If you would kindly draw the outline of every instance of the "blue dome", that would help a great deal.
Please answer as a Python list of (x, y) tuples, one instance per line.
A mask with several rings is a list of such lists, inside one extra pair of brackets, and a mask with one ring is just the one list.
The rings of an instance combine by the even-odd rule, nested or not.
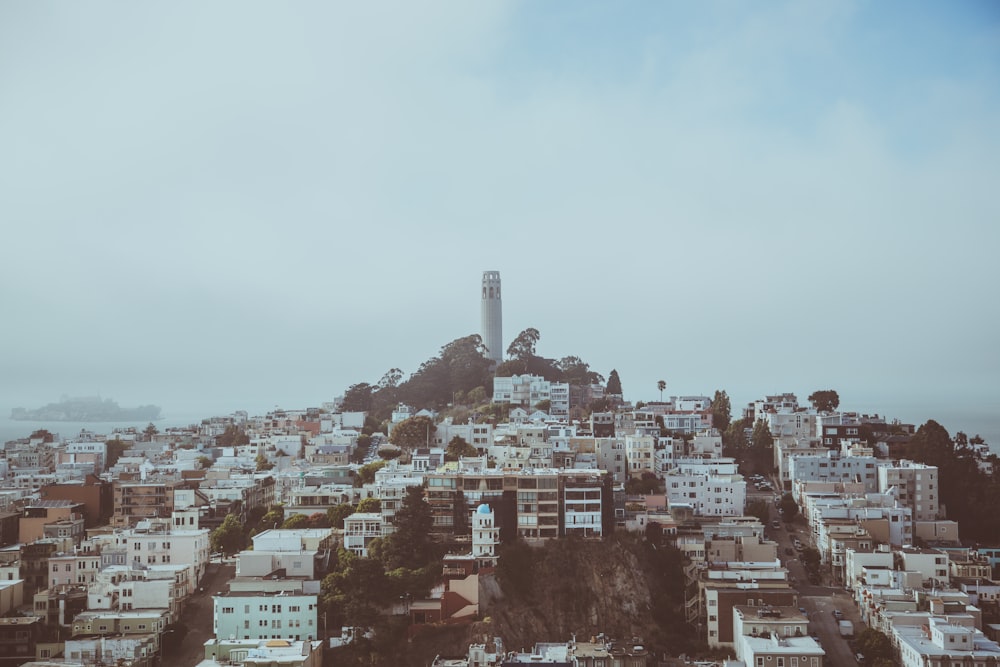
[(484, 514), (484, 515), (492, 513), (491, 508), (486, 504), (480, 504), (476, 510), (478, 514)]

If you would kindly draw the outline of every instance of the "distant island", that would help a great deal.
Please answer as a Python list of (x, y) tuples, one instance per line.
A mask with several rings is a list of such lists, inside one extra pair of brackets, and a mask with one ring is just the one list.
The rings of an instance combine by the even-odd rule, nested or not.
[(17, 421), (95, 422), (132, 421), (152, 421), (160, 418), (161, 408), (155, 405), (147, 405), (130, 408), (122, 408), (114, 400), (97, 397), (77, 397), (73, 398), (64, 396), (60, 402), (49, 404), (43, 407), (31, 410), (20, 407), (12, 409), (10, 419)]

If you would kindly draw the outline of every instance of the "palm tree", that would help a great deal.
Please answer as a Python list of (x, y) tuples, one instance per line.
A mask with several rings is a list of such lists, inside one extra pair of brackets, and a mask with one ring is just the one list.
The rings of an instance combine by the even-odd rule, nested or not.
[(662, 403), (663, 397), (663, 391), (665, 390), (666, 386), (666, 382), (663, 380), (659, 380), (657, 384), (657, 387), (660, 393), (660, 400)]

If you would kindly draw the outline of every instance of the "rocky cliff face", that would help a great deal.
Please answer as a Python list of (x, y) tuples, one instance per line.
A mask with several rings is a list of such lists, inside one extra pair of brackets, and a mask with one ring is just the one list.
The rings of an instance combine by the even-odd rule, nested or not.
[(585, 639), (603, 632), (611, 637), (626, 638), (658, 634), (652, 615), (653, 606), (647, 574), (634, 549), (617, 542), (600, 543), (571, 540), (551, 543), (535, 552), (533, 562), (518, 565), (529, 569), (517, 573), (519, 580), (514, 581), (510, 572), (502, 568), (495, 576), (481, 577), (481, 608), (495, 635), (502, 637), (510, 648), (529, 648), (537, 641), (565, 641), (572, 635)]
[(445, 626), (425, 629), (386, 664), (428, 665), (435, 655), (464, 656), (470, 643), (483, 643), (499, 636), (508, 650), (530, 649), (537, 642), (565, 642), (575, 635), (581, 642), (603, 632), (607, 637), (627, 641), (637, 637), (655, 655), (693, 653), (706, 649), (692, 628), (683, 622), (683, 579), (681, 554), (672, 548), (653, 548), (648, 542), (629, 536), (615, 536), (602, 541), (554, 540), (534, 548), (519, 543), (501, 551), (501, 563), (494, 574), (480, 576), (480, 621), (468, 626)]
[(480, 601), (482, 620), (469, 628), (468, 641), (483, 641), (484, 637), (501, 637), (509, 650), (529, 649), (537, 642), (562, 642), (574, 635), (580, 640), (588, 640), (600, 633), (612, 638), (627, 640), (638, 637), (651, 650), (673, 654), (698, 651), (701, 646), (692, 629), (683, 622), (683, 576), (681, 555), (673, 549), (655, 548), (643, 541), (624, 536), (601, 541), (557, 540), (536, 548), (519, 545), (504, 549), (500, 566), (494, 575), (480, 577)]

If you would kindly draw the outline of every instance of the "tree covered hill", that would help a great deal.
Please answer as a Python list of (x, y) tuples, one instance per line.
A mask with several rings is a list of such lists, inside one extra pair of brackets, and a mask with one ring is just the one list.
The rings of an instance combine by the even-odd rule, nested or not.
[(405, 381), (403, 370), (392, 368), (375, 384), (364, 382), (353, 384), (344, 392), (343, 407), (345, 411), (367, 411), (375, 425), (388, 419), (396, 405), (403, 403), (419, 409), (440, 410), (451, 404), (481, 405), (488, 402), (492, 396), (494, 375), (505, 376), (528, 373), (542, 376), (548, 380), (578, 385), (604, 383), (603, 376), (590, 370), (589, 365), (577, 356), (568, 356), (555, 360), (537, 356), (534, 349), (541, 335), (534, 329), (525, 329), (511, 344), (507, 351), (509, 359), (494, 369), (488, 357), (481, 336), (474, 334), (456, 339), (442, 347), (438, 355), (426, 361)]

